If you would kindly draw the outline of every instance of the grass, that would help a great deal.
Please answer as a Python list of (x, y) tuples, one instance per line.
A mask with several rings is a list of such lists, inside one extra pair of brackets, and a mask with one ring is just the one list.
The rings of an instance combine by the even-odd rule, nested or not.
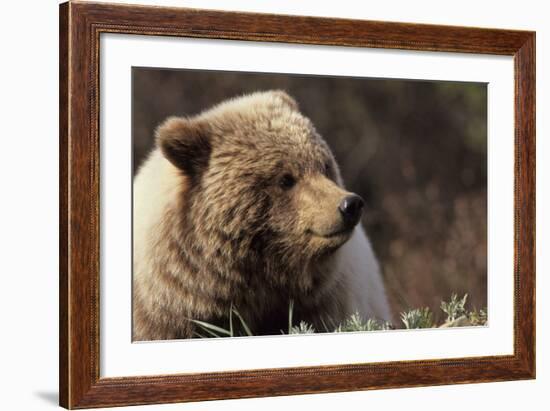
[(465, 294), (460, 300), (456, 294), (452, 294), (450, 302), (441, 301), (441, 309), (447, 316), (447, 321), (454, 321), (460, 317), (465, 315), (466, 311), (465, 306), (468, 295), (469, 294)]
[[(371, 318), (364, 319), (356, 312), (337, 325), (328, 326), (321, 320), (323, 330), (316, 330), (313, 325), (302, 320), (296, 325), (293, 318), (294, 308), (293, 300), (289, 302), (288, 325), (287, 330), (281, 330), (281, 334), (295, 335), (300, 334), (312, 334), (321, 332), (353, 332), (401, 329), (444, 328), (466, 326), (479, 326), (487, 324), (487, 310), (473, 308), (468, 311), (467, 306), (468, 293), (461, 297), (453, 293), (449, 301), (441, 301), (440, 308), (445, 315), (445, 320), (439, 324), (434, 323), (434, 315), (428, 307), (411, 309), (400, 313), (401, 323), (395, 324)], [(207, 322), (196, 320), (190, 320), (198, 327), (193, 336), (199, 338), (215, 338), (241, 336), (251, 336), (255, 335), (240, 313), (235, 307), (231, 306), (228, 317), (228, 329)]]
[(434, 327), (433, 320), (433, 315), (429, 308), (425, 307), (423, 308), (410, 310), (406, 312), (401, 313), (400, 317), (406, 329), (432, 328)]

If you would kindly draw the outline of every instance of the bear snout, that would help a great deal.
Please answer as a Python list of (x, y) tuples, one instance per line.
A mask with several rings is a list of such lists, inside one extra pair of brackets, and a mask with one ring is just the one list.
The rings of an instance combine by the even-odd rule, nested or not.
[(361, 217), (364, 206), (364, 201), (359, 195), (355, 194), (351, 194), (343, 198), (338, 208), (342, 216), (345, 225), (348, 230), (356, 226), (359, 221)]

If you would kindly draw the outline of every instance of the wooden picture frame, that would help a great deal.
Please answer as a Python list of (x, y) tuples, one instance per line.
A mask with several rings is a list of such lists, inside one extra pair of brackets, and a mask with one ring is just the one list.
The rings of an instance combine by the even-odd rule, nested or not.
[[(275, 15), (158, 7), (69, 2), (60, 5), (60, 358), (60, 405), (67, 408), (82, 408), (314, 393), (527, 379), (535, 378), (535, 32)], [(515, 77), (515, 125), (514, 354), (471, 358), (405, 361), (359, 364), (168, 375), (149, 377), (99, 378), (99, 230), (99, 56), (101, 32), (214, 39), (246, 40), (443, 52), (476, 53), (513, 56)]]

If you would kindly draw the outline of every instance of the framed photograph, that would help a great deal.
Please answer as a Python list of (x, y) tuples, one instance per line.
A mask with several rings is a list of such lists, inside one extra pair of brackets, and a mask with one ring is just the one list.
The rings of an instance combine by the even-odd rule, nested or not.
[(60, 5), (60, 405), (68, 409), (528, 379), (535, 378), (535, 32), (78, 2)]

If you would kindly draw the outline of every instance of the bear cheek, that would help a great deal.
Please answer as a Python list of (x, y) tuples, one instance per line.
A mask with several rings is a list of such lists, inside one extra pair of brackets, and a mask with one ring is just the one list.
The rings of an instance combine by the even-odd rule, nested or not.
[(303, 233), (300, 222), (298, 210), (294, 206), (286, 197), (275, 202), (274, 202), (268, 215), (268, 225), (273, 232), (281, 239), (294, 239), (293, 241)]

